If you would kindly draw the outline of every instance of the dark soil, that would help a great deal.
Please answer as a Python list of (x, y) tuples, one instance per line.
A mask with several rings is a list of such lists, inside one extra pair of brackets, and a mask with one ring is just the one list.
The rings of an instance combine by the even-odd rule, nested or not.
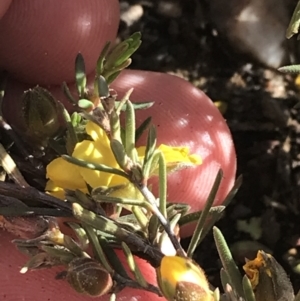
[[(263, 249), (273, 254), (284, 267), (290, 276), (296, 292), (300, 287), (299, 253), (300, 249), (300, 158), (299, 154), (300, 142), (300, 112), (296, 105), (300, 99), (294, 77), (281, 74), (274, 70), (267, 69), (246, 57), (235, 52), (216, 32), (209, 18), (205, 18), (201, 5), (196, 1), (179, 1), (170, 13), (159, 10), (159, 1), (120, 1), (125, 8), (135, 4), (142, 5), (143, 13), (130, 27), (122, 21), (119, 32), (119, 38), (124, 38), (137, 31), (141, 31), (143, 43), (139, 50), (133, 57), (132, 68), (173, 73), (188, 80), (201, 89), (213, 100), (225, 101), (228, 106), (224, 116), (231, 130), (236, 147), (238, 164), (238, 175), (243, 175), (243, 184), (234, 200), (228, 208), (222, 220), (218, 223), (238, 263), (242, 265), (245, 257), (252, 258), (258, 249)], [(220, 265), (211, 234), (210, 233), (196, 252), (195, 258), (204, 268), (212, 284), (218, 286)], [(242, 232), (240, 224), (245, 226)]]

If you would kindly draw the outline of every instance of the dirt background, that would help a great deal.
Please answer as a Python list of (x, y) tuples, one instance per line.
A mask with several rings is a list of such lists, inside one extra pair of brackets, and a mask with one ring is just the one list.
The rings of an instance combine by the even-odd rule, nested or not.
[[(161, 1), (132, 1), (121, 1), (122, 19), (118, 35), (122, 39), (137, 31), (142, 33), (143, 44), (133, 58), (132, 68), (172, 73), (189, 81), (204, 91), (212, 100), (225, 102), (228, 106), (224, 116), (231, 130), (236, 147), (238, 164), (238, 175), (243, 175), (243, 184), (234, 200), (228, 208), (222, 220), (218, 223), (237, 261), (241, 266), (245, 257), (252, 258), (258, 249), (263, 249), (273, 254), (286, 270), (290, 276), (296, 292), (300, 289), (300, 229), (299, 225), (300, 215), (300, 157), (299, 153), (300, 143), (300, 114), (297, 104), (299, 100), (299, 89), (295, 83), (295, 76), (283, 75), (275, 70), (266, 68), (249, 57), (235, 51), (235, 47), (218, 34), (210, 17), (205, 14), (205, 3), (200, 4), (197, 0), (179, 1), (170, 1), (171, 9), (164, 10), (160, 5)], [(196, 251), (195, 258), (204, 268), (212, 284), (219, 286), (219, 277), (220, 263), (210, 234)], [(132, 9), (130, 17), (125, 14)]]

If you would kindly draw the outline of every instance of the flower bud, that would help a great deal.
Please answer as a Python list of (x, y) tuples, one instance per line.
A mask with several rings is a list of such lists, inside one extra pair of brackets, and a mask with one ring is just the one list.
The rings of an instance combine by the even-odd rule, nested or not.
[(90, 258), (76, 258), (70, 262), (68, 267), (67, 272), (66, 278), (70, 285), (78, 292), (92, 297), (101, 296), (109, 292), (112, 287), (113, 283), (111, 276), (104, 268), (100, 263)]
[(22, 99), (23, 121), (24, 122), (26, 135), (33, 139), (35, 141), (43, 140), (44, 141), (56, 134), (59, 128), (58, 111), (57, 103), (51, 93), (45, 89), (38, 86), (34, 88), (24, 92)]
[(167, 300), (171, 301), (210, 301), (214, 299), (211, 292), (209, 289), (209, 285), (203, 270), (194, 262), (189, 258), (185, 258), (177, 256), (164, 256), (161, 262), (160, 266), (157, 270), (157, 278), (158, 284), (162, 293)]
[(278, 263), (271, 255), (266, 253), (262, 251), (258, 251), (257, 256), (254, 260), (249, 260), (243, 267), (250, 281), (255, 295), (256, 301), (285, 301), (294, 300), (294, 294), (292, 286), (290, 281), (286, 273), (283, 269)]

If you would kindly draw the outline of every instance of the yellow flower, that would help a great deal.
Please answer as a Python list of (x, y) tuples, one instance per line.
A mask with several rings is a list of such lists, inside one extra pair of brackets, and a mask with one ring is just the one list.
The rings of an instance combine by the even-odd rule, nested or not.
[(157, 278), (158, 284), (162, 293), (166, 298), (168, 300), (180, 301), (187, 300), (185, 301), (194, 300), (205, 301), (209, 301), (213, 300), (212, 295), (209, 289), (209, 285), (206, 277), (203, 270), (195, 263), (189, 258), (185, 258), (177, 256), (164, 256), (161, 262), (160, 266), (157, 270)]
[(293, 288), (289, 279), (285, 271), (275, 259), (274, 257), (268, 254), (263, 251), (258, 251), (255, 259), (247, 261), (243, 268), (245, 272), (251, 283), (254, 293), (256, 301), (271, 301), (290, 300), (294, 300), (294, 293)]
[[(256, 258), (252, 260), (248, 260), (246, 264), (243, 267), (250, 281), (253, 288), (254, 289), (256, 288), (259, 282), (259, 276), (260, 270), (261, 268), (265, 268), (267, 265), (264, 257), (262, 252), (258, 251), (257, 256)], [(271, 277), (271, 274), (270, 269), (265, 269), (266, 274), (270, 277)], [(271, 256), (270, 254), (266, 254), (267, 257), (271, 258)]]
[[(63, 158), (56, 158), (47, 167), (47, 177), (49, 180), (45, 190), (60, 198), (64, 198), (64, 189), (68, 189), (73, 190), (78, 189), (87, 193), (87, 184), (93, 188), (101, 186), (109, 187), (128, 183), (126, 179), (120, 176), (77, 166), (64, 160)], [(77, 143), (73, 152), (72, 156), (78, 159), (84, 160), (88, 162), (107, 165), (113, 168), (120, 169), (118, 164), (110, 147), (110, 142), (105, 132), (97, 125), (89, 120), (86, 126), (86, 131), (93, 141), (87, 140)], [(189, 155), (189, 149), (185, 147), (171, 147), (164, 145), (160, 145), (158, 149), (163, 152), (168, 167), (174, 167), (182, 165), (197, 165), (201, 164), (201, 159), (198, 155)], [(141, 147), (137, 149), (141, 161), (145, 154), (145, 147)]]

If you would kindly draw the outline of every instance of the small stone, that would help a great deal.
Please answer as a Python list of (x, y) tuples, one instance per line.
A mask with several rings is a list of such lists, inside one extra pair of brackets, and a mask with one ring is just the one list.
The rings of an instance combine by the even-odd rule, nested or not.
[(126, 23), (128, 27), (139, 21), (142, 16), (143, 16), (144, 12), (143, 8), (142, 6), (137, 4), (138, 5), (133, 5), (126, 8), (124, 6), (123, 9), (121, 11), (121, 20)]
[(157, 8), (157, 13), (165, 17), (173, 18), (177, 18), (181, 16), (182, 14), (182, 9), (180, 4), (179, 1), (173, 0), (165, 0), (163, 1), (159, 1)]

